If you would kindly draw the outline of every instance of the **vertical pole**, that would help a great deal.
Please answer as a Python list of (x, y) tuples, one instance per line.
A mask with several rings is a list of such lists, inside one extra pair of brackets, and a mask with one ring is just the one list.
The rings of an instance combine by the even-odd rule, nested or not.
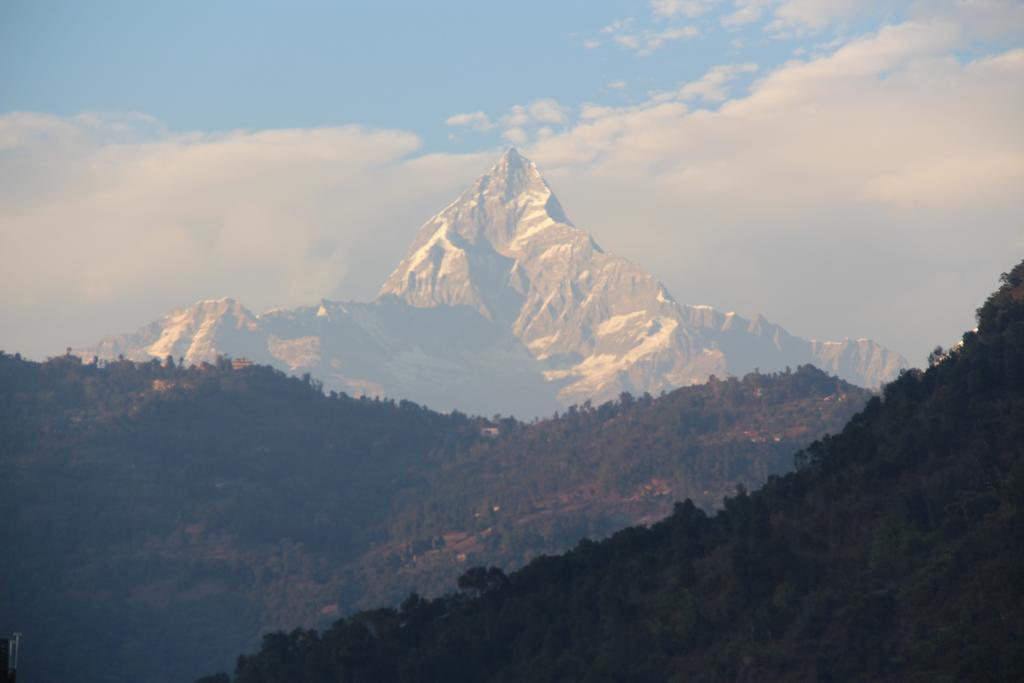
[(10, 683), (16, 683), (18, 663), (18, 656), (20, 644), (20, 640), (22, 635), (19, 631), (12, 634), (13, 638), (12, 644), (13, 646), (13, 651), (11, 671)]

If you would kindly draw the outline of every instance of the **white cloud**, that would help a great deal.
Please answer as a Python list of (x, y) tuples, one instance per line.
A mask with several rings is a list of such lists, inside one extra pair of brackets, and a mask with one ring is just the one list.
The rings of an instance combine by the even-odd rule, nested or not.
[(0, 292), (1, 347), (39, 355), (95, 341), (101, 335), (134, 328), (173, 307), (209, 297), (233, 295), (258, 311), (275, 306), (313, 303), (321, 297), (368, 298), (398, 260), (421, 221), (455, 196), (493, 156), (409, 156), (420, 148), (418, 137), (407, 132), (356, 127), (170, 134), (149, 117), (89, 115), (65, 118), (31, 112), (0, 115)]
[(568, 109), (553, 99), (541, 99), (533, 102), (529, 105), (528, 110), (530, 118), (534, 121), (542, 123), (560, 124), (565, 123), (567, 119)]
[(591, 120), (601, 118), (607, 115), (609, 112), (616, 111), (616, 108), (590, 103), (585, 103), (580, 108), (580, 112), (579, 117), (581, 121)]
[(612, 35), (612, 40), (619, 45), (634, 52), (639, 56), (649, 56), (669, 42), (694, 38), (700, 36), (700, 30), (693, 26), (670, 27), (660, 31), (646, 30), (635, 33), (620, 32)]
[(730, 83), (742, 74), (752, 74), (757, 72), (759, 65), (752, 63), (729, 65), (720, 65), (710, 68), (701, 79), (687, 84), (678, 91), (677, 96), (684, 100), (699, 98), (709, 102), (722, 102), (728, 95), (727, 89)]
[(517, 145), (525, 145), (529, 140), (529, 135), (522, 127), (514, 126), (503, 131), (502, 135), (505, 140)]
[[(611, 42), (634, 52), (639, 56), (649, 56), (669, 42), (695, 38), (702, 34), (696, 26), (688, 25), (666, 27), (659, 30), (635, 28), (636, 21), (630, 16), (610, 23), (601, 29), (600, 34), (607, 37)], [(674, 14), (686, 14), (686, 7), (702, 6), (702, 3), (678, 2), (670, 0), (664, 3), (654, 3), (651, 8), (657, 16), (668, 17)], [(596, 48), (602, 44), (600, 40), (593, 39), (585, 42), (583, 47)], [(660, 14), (658, 7), (663, 7)]]
[(926, 2), (915, 2), (912, 7), (912, 15), (919, 20), (949, 19), (955, 21), (969, 36), (983, 40), (1015, 35), (1019, 41), (1024, 32), (1024, 4), (1018, 0), (930, 0)]
[(504, 129), (503, 138), (518, 145), (526, 144), (530, 137), (528, 130), (538, 126), (551, 125), (564, 126), (569, 120), (569, 108), (550, 98), (546, 98), (533, 101), (526, 105), (514, 105), (508, 113), (500, 118), (500, 123)]
[(627, 85), (626, 81), (620, 79), (611, 81), (605, 84), (605, 88), (611, 90), (621, 90), (626, 89)]
[(732, 13), (725, 15), (721, 18), (722, 25), (728, 27), (732, 27), (744, 25), (756, 22), (761, 19), (764, 8), (772, 3), (773, 0), (735, 0), (734, 5), (735, 9)]
[[(564, 158), (592, 161), (600, 154), (629, 152), (631, 158), (640, 158), (641, 141), (650, 137), (663, 141), (650, 146), (652, 166), (662, 167), (662, 160), (686, 158), (693, 165), (695, 152), (722, 167), (721, 149), (734, 150), (743, 157), (754, 156), (762, 149), (778, 150), (784, 139), (787, 152), (770, 163), (799, 162), (814, 165), (814, 174), (822, 173), (822, 157), (835, 163), (825, 168), (846, 179), (848, 194), (863, 199), (868, 183), (882, 167), (913, 167), (921, 160), (936, 160), (956, 146), (960, 154), (976, 150), (980, 159), (1020, 139), (1010, 113), (1019, 113), (1021, 74), (1018, 51), (961, 65), (948, 54), (961, 44), (955, 25), (905, 23), (847, 43), (826, 56), (808, 61), (794, 60), (770, 72), (753, 85), (749, 95), (725, 102), (717, 112), (691, 112), (681, 105), (673, 109), (663, 94), (644, 106), (624, 109), (589, 107), (585, 119), (536, 150), (563, 164)], [(682, 99), (697, 97), (720, 102), (726, 95), (725, 86), (738, 75), (757, 71), (754, 63), (713, 67), (698, 81), (685, 85), (673, 95)], [(957, 198), (968, 202), (979, 189), (964, 177), (960, 186), (922, 199), (947, 202)], [(990, 126), (980, 125), (988, 116), (995, 117)]]
[[(621, 108), (586, 106), (576, 124), (526, 150), (548, 174), (575, 222), (594, 231), (602, 246), (635, 258), (663, 276), (678, 299), (706, 299), (730, 307), (740, 300), (802, 334), (824, 336), (873, 335), (911, 355), (927, 353), (927, 346), (954, 340), (998, 272), (1010, 267), (1024, 214), (1024, 127), (1024, 49), (1009, 50), (984, 58), (957, 58), (964, 45), (962, 31), (954, 22), (904, 22), (852, 40), (815, 59), (791, 61), (764, 74), (743, 96), (723, 101), (716, 110), (690, 110), (680, 101), (657, 97), (640, 106)], [(675, 95), (722, 98), (731, 74), (752, 71), (752, 65), (715, 68)], [(965, 287), (967, 272), (982, 274), (980, 289)], [(908, 327), (905, 320), (928, 321)], [(755, 281), (741, 274), (760, 273)]]
[(495, 125), (483, 111), (477, 111), (476, 112), (464, 113), (453, 115), (447, 118), (445, 122), (449, 127), (459, 127), (468, 128), (475, 131), (484, 132), (493, 129)]
[(830, 29), (846, 27), (856, 21), (871, 21), (883, 23), (897, 16), (905, 16), (918, 21), (953, 20), (965, 29), (984, 37), (1024, 32), (1024, 3), (1015, 0), (733, 0), (732, 11), (721, 15), (720, 23), (729, 29), (765, 21), (762, 30), (777, 37), (792, 38), (822, 33)]
[(645, 36), (645, 48), (652, 52), (660, 47), (667, 42), (698, 37), (700, 34), (700, 30), (693, 26), (683, 26), (669, 29), (649, 35)]
[(800, 33), (818, 31), (831, 24), (873, 10), (879, 0), (783, 0), (775, 12), (774, 19), (766, 28), (770, 31), (778, 32), (790, 30)]
[(523, 105), (515, 105), (511, 108), (510, 112), (501, 118), (501, 123), (506, 126), (521, 126), (530, 122), (530, 116), (527, 107)]
[(633, 25), (634, 21), (631, 17), (628, 17), (623, 19), (617, 20), (607, 25), (601, 29), (601, 34), (609, 35), (623, 32), (629, 29)]
[(706, 0), (651, 0), (651, 6), (652, 12), (656, 17), (669, 18), (679, 16), (683, 16), (689, 18), (694, 18), (703, 14), (713, 2)]
[(621, 34), (614, 36), (613, 40), (622, 47), (633, 50), (641, 50), (641, 41), (638, 36), (631, 34)]

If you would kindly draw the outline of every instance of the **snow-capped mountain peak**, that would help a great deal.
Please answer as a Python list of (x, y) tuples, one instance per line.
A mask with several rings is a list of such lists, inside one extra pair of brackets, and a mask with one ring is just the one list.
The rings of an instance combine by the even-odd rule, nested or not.
[(534, 163), (510, 148), (491, 169), (470, 186), (457, 200), (422, 225), (406, 255), (382, 286), (380, 296), (394, 296), (414, 306), (467, 305), (489, 318), (510, 321), (516, 318), (529, 284), (527, 262), (534, 263), (545, 255), (554, 256), (552, 248), (599, 251), (590, 237), (570, 224), (556, 198)]
[[(562, 402), (617, 395), (621, 391), (658, 391), (753, 367), (724, 352), (721, 337), (735, 330), (780, 354), (789, 335), (759, 316), (749, 321), (724, 316), (708, 306), (681, 306), (655, 277), (633, 262), (602, 251), (587, 233), (573, 225), (534, 163), (511, 148), (458, 199), (424, 224), (402, 262), (381, 288), (381, 296), (393, 296), (413, 306), (466, 305), (491, 319), (505, 323), (545, 367), (545, 377), (558, 383)], [(808, 360), (819, 347), (807, 348)]]
[(309, 371), (323, 380), (326, 387), (419, 400), (438, 407), (465, 410), (535, 410), (543, 414), (556, 398), (562, 405), (617, 397), (621, 391), (654, 393), (720, 376), (812, 363), (859, 385), (875, 386), (894, 377), (907, 361), (870, 340), (821, 342), (799, 339), (759, 315), (750, 320), (706, 306), (680, 305), (663, 284), (636, 263), (601, 250), (589, 234), (573, 225), (535, 164), (512, 148), (453, 202), (421, 226), (407, 252), (371, 304), (323, 302), (316, 306), (253, 315), (233, 300), (206, 301), (168, 315), (133, 334), (109, 338), (82, 355), (138, 358), (184, 356), (187, 362), (211, 361), (220, 352), (272, 363), (294, 372)]

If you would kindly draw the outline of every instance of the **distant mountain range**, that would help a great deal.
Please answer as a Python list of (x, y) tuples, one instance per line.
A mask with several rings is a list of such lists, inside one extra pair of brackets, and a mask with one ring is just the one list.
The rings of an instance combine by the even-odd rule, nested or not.
[(132, 334), (109, 337), (79, 354), (87, 358), (146, 360), (170, 355), (190, 363), (213, 362), (219, 354), (242, 356), (295, 373), (310, 373), (330, 389), (349, 393), (403, 397), (441, 409), (534, 416), (588, 400), (601, 403), (622, 393), (654, 393), (704, 381), (710, 376), (742, 375), (757, 368), (767, 372), (810, 363), (853, 383), (871, 388), (894, 378), (908, 364), (902, 356), (867, 339), (820, 342), (798, 338), (758, 315), (750, 320), (706, 306), (680, 305), (655, 277), (631, 261), (603, 251), (589, 234), (573, 225), (535, 165), (512, 149), (455, 201), (422, 226), (407, 253), (371, 303), (333, 302), (255, 315), (234, 299), (202, 301), (187, 309), (175, 310)]

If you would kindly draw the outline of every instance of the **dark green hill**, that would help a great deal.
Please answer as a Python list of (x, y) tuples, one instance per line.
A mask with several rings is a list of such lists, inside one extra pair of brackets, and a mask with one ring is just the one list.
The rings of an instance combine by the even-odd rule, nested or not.
[(459, 593), (429, 601), (412, 596), (398, 608), (367, 611), (342, 620), (323, 633), (300, 630), (266, 636), (259, 654), (239, 659), (235, 683), (318, 683), (322, 681), (1020, 681), (1024, 662), (1024, 266), (1019, 265), (979, 312), (979, 331), (965, 334), (962, 346), (935, 357), (929, 370), (906, 373), (856, 415), (839, 435), (819, 440), (798, 455), (799, 471), (770, 479), (759, 492), (731, 497), (720, 514), (710, 517), (688, 501), (654, 526), (629, 528), (600, 543), (585, 541), (564, 556), (539, 558), (511, 575), (479, 568), (462, 575)]
[(717, 381), (654, 398), (624, 396), (619, 402), (570, 410), (565, 415), (531, 424), (435, 413), (414, 404), (324, 396), (315, 382), (290, 378), (262, 366), (233, 370), (229, 363), (192, 368), (118, 362), (99, 367), (66, 356), (37, 364), (0, 353), (0, 618), (0, 632), (18, 630), (25, 634), (21, 660), (24, 678), (35, 681), (179, 681), (232, 663), (237, 652), (258, 646), (261, 632), (327, 624), (357, 608), (397, 602), (411, 590), (438, 595), (474, 562), (513, 568), (542, 553), (563, 551), (585, 536), (596, 537), (671, 513), (672, 501), (688, 497), (711, 509), (740, 485), (750, 488), (792, 467), (792, 452), (828, 431), (836, 431), (867, 399), (869, 394), (806, 366), (792, 373)]

